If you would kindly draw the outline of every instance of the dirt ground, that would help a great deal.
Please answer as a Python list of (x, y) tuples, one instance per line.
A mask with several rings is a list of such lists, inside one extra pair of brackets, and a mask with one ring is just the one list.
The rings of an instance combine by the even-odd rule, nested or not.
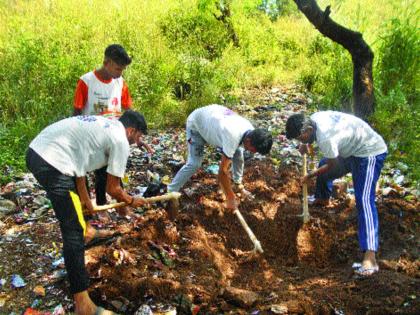
[[(96, 303), (122, 314), (135, 314), (140, 306), (151, 305), (155, 314), (173, 315), (176, 307), (176, 314), (253, 314), (420, 314), (420, 232), (419, 201), (412, 195), (407, 198), (395, 192), (386, 195), (377, 193), (380, 229), (379, 273), (367, 278), (355, 278), (351, 265), (361, 260), (357, 237), (357, 213), (352, 200), (343, 195), (336, 198), (330, 207), (309, 207), (311, 218), (304, 226), (302, 218), (302, 190), (299, 181), (300, 157), (293, 156), (292, 144), (284, 145), (276, 141), (270, 158), (251, 157), (245, 161), (244, 186), (255, 196), (241, 201), (239, 209), (261, 244), (265, 253), (257, 255), (252, 253), (253, 245), (234, 214), (224, 210), (215, 175), (205, 170), (220, 159), (214, 150), (207, 154), (203, 167), (186, 186), (180, 201), (180, 213), (174, 221), (169, 218), (166, 211), (168, 204), (159, 204), (136, 210), (135, 214), (128, 217), (119, 216), (114, 209), (109, 211), (110, 223), (106, 225), (91, 217), (91, 224), (99, 228), (111, 228), (121, 233), (109, 242), (87, 249), (85, 257), (91, 280), (90, 293)], [(51, 208), (30, 220), (32, 214), (39, 211), (39, 206), (31, 207), (18, 202), (18, 212), (0, 219), (0, 314), (35, 314), (42, 315), (71, 313), (73, 308), (63, 265), (60, 261), (62, 243), (58, 224)], [(276, 88), (265, 91), (250, 91), (248, 98), (259, 104), (248, 105), (247, 100), (238, 105), (238, 109), (256, 121), (256, 125), (272, 128), (276, 126), (275, 134), (284, 128), (285, 119), (292, 113), (306, 108), (312, 101), (307, 95), (290, 88)], [(168, 130), (166, 134), (152, 135), (148, 141), (161, 147), (156, 162), (150, 161), (141, 154), (130, 157), (128, 166), (130, 179), (127, 190), (136, 195), (140, 186), (146, 186), (147, 170), (172, 177), (180, 166), (185, 147), (184, 130)], [(40, 195), (36, 188), (32, 190), (18, 189), (17, 198), (33, 204)], [(22, 288), (13, 288), (10, 283), (12, 274), (19, 274), (27, 284)], [(308, 191), (313, 192), (313, 182)], [(150, 314), (144, 311), (136, 314)]]
[[(380, 272), (368, 278), (355, 278), (350, 265), (361, 258), (357, 238), (357, 214), (353, 205), (345, 199), (336, 200), (331, 208), (310, 207), (311, 221), (304, 226), (302, 222), (301, 190), (295, 168), (277, 170), (269, 161), (246, 161), (245, 186), (254, 196), (254, 200), (243, 200), (239, 209), (261, 243), (265, 253), (256, 256), (251, 253), (253, 246), (234, 215), (223, 210), (223, 200), (217, 190), (216, 175), (199, 172), (188, 185), (191, 190), (190, 195), (181, 198), (181, 211), (176, 220), (169, 220), (163, 205), (156, 206), (133, 219), (115, 217), (115, 226), (122, 234), (110, 244), (102, 245), (86, 250), (86, 262), (91, 278), (91, 294), (97, 303), (125, 314), (134, 314), (141, 304), (178, 306), (178, 314), (235, 314), (278, 314), (286, 310), (292, 314), (420, 314), (419, 286), (419, 203), (415, 201), (408, 202), (398, 198), (378, 198), (381, 234), (379, 258)], [(3, 231), (21, 228), (19, 242), (2, 243), (1, 265), (3, 274), (10, 270), (34, 281), (24, 288), (1, 293), (9, 300), (0, 313), (21, 312), (34, 301), (33, 287), (40, 281), (34, 272), (38, 265), (51, 264), (50, 259), (35, 254), (34, 248), (50, 247), (53, 242), (60, 243), (60, 235), (57, 224), (52, 224), (47, 217), (31, 225), (17, 225), (9, 219)], [(66, 281), (48, 279), (47, 296), (62, 292), (64, 297), (67, 293)], [(232, 297), (228, 294), (232, 289), (227, 287), (253, 291), (256, 300), (249, 306), (246, 299)], [(68, 309), (73, 308), (67, 296), (61, 303)], [(24, 242), (27, 236), (32, 242)]]

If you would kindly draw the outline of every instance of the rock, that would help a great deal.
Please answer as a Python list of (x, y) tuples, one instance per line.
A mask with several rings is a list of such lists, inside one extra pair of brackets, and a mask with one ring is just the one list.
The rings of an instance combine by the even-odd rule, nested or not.
[(110, 303), (113, 307), (120, 311), (123, 308), (124, 304), (124, 303), (118, 300), (112, 300)]
[(0, 217), (14, 212), (16, 208), (16, 204), (13, 202), (9, 200), (5, 199), (0, 199)]
[(300, 301), (296, 300), (290, 300), (285, 303), (288, 309), (289, 313), (304, 313), (304, 309), (301, 304)]
[(257, 293), (247, 290), (237, 288), (233, 287), (228, 287), (224, 290), (223, 295), (223, 297), (230, 303), (237, 305), (244, 308), (248, 308), (253, 306), (258, 300), (259, 299), (259, 295)]
[(283, 304), (274, 304), (270, 306), (270, 311), (274, 313), (275, 314), (286, 314), (288, 313), (288, 309), (287, 305)]

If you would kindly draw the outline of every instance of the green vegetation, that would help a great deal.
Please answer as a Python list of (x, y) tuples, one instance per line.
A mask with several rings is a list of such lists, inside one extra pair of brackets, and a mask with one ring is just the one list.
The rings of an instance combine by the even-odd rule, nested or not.
[[(278, 85), (296, 82), (318, 95), (317, 108), (332, 108), (351, 111), (352, 66), (349, 54), (340, 46), (321, 36), (299, 11), (291, 0), (233, 0), (217, 1), (221, 6), (217, 7), (214, 0), (185, 0), (147, 1), (121, 0), (106, 1), (96, 0), (16, 0), (12, 1), (0, 1), (0, 55), (3, 65), (0, 69), (0, 181), (7, 181), (7, 166), (16, 171), (24, 169), (24, 153), (29, 142), (43, 127), (57, 120), (71, 115), (74, 89), (79, 76), (101, 65), (105, 46), (115, 42), (122, 44), (135, 59), (125, 73), (136, 108), (142, 110), (154, 128), (183, 124), (187, 114), (196, 107), (218, 101), (220, 94), (231, 100), (237, 99), (240, 90), (248, 87)], [(392, 156), (409, 164), (415, 178), (419, 179), (419, 100), (418, 89), (419, 65), (417, 56), (419, 51), (418, 2), (394, 0), (383, 1), (365, 0), (317, 1), (321, 8), (331, 4), (333, 19), (349, 28), (360, 31), (375, 53), (374, 73), (377, 103), (373, 123), (390, 145)], [(214, 17), (222, 14), (223, 4), (230, 4), (230, 22), (239, 40), (239, 47), (235, 46), (227, 25)], [(276, 11), (264, 9), (275, 3)]]

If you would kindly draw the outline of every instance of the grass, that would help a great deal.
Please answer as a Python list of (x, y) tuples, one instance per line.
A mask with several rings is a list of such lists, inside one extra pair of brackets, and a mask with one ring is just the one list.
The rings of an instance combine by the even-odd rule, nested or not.
[[(134, 58), (124, 75), (132, 95), (135, 107), (144, 113), (151, 126), (155, 128), (184, 124), (185, 116), (196, 107), (220, 101), (219, 96), (236, 99), (236, 91), (253, 87), (300, 83), (318, 95), (318, 108), (351, 109), (352, 64), (349, 54), (341, 47), (322, 37), (298, 10), (292, 1), (283, 0), (277, 17), (269, 16), (259, 9), (261, 0), (229, 0), (232, 16), (230, 21), (239, 39), (240, 47), (234, 46), (223, 23), (214, 18), (221, 13), (211, 0), (181, 0), (151, 1), (115, 0), (105, 2), (101, 0), (17, 0), (13, 1), (0, 1), (0, 57), (4, 66), (0, 68), (0, 141), (2, 148), (0, 155), (0, 181), (9, 180), (4, 170), (7, 165), (17, 170), (24, 169), (23, 156), (29, 141), (45, 126), (57, 120), (71, 115), (74, 89), (79, 76), (101, 65), (105, 46), (115, 42), (122, 44)], [(396, 158), (399, 148), (404, 150), (404, 159), (414, 171), (418, 164), (418, 138), (418, 114), (412, 115), (414, 109), (418, 112), (418, 62), (411, 62), (418, 53), (418, 22), (414, 17), (418, 16), (419, 3), (415, 1), (333, 0), (320, 0), (319, 5), (323, 10), (326, 5), (331, 5), (333, 19), (349, 28), (360, 31), (375, 53), (375, 78), (377, 101), (377, 114), (371, 119), (392, 145), (392, 156)], [(401, 122), (409, 119), (413, 141), (407, 141), (403, 132), (393, 135), (386, 132), (392, 124)], [(411, 45), (413, 49), (395, 51), (398, 39), (403, 45)], [(409, 70), (395, 68), (400, 60), (405, 60)], [(398, 107), (398, 120), (392, 113)], [(407, 71), (407, 76), (395, 75)], [(395, 82), (386, 88), (385, 82)], [(408, 27), (396, 27), (399, 23)]]

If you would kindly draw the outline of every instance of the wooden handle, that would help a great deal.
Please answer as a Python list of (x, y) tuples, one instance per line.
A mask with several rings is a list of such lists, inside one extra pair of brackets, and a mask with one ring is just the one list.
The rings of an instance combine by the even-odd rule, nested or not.
[(263, 254), (263, 250), (259, 241), (256, 237), (255, 235), (246, 222), (242, 215), (237, 208), (234, 212), (238, 218), (242, 226), (245, 230), (252, 242), (254, 246), (254, 250), (259, 252)]
[[(182, 193), (176, 192), (171, 192), (163, 195), (146, 198), (140, 198), (143, 199), (145, 203), (155, 203), (161, 201), (163, 201), (180, 198), (181, 194)], [(115, 208), (123, 207), (127, 205), (125, 202), (118, 202), (120, 203), (115, 203), (106, 205), (98, 206), (94, 207), (94, 211), (102, 211), (110, 209)]]
[[(308, 194), (307, 183), (304, 183), (303, 186), (303, 217), (304, 223), (307, 223), (309, 220), (308, 199)], [(307, 174), (307, 154), (303, 154), (303, 176), (306, 176)]]

